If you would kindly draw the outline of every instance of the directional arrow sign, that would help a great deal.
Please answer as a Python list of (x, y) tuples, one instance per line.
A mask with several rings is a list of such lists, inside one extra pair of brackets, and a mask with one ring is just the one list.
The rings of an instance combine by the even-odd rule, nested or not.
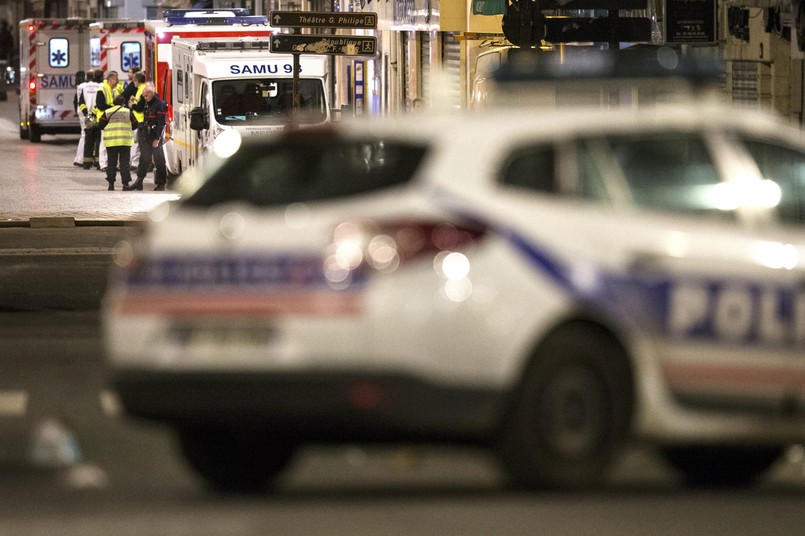
[(378, 19), (377, 13), (366, 12), (354, 13), (346, 12), (342, 13), (336, 12), (313, 12), (291, 11), (271, 11), (269, 15), (270, 25), (276, 27), (313, 27), (336, 28), (369, 29), (377, 29)]
[(376, 54), (377, 44), (377, 38), (369, 36), (311, 35), (281, 34), (274, 34), (270, 36), (271, 52), (280, 53), (326, 54), (356, 56), (372, 56)]

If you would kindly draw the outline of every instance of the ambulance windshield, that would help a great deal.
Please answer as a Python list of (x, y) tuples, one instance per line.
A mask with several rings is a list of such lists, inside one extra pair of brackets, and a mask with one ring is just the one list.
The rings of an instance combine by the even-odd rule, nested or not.
[[(250, 126), (280, 124), (287, 122), (293, 108), (293, 78), (263, 78), (261, 79), (232, 79), (213, 82), (213, 102), (216, 121), (223, 125), (236, 125), (245, 123)], [(325, 121), (327, 114), (325, 94), (321, 80), (311, 79), (300, 79), (298, 83), (299, 103), (299, 122), (311, 124)]]

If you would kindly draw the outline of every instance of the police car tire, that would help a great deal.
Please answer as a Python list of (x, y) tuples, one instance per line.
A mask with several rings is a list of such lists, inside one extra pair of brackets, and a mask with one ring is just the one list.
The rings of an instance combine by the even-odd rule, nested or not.
[(257, 492), (267, 490), (274, 479), (291, 461), (296, 450), (294, 446), (286, 443), (279, 443), (265, 430), (259, 429), (217, 426), (205, 426), (201, 427), (181, 427), (178, 431), (180, 448), (189, 465), (214, 488), (223, 492)]
[(746, 487), (751, 485), (782, 456), (784, 448), (776, 446), (715, 446), (711, 445), (693, 446), (667, 446), (661, 449), (661, 453), (669, 464), (684, 476), (686, 484), (695, 487)]
[(628, 433), (633, 402), (633, 389), (627, 359), (621, 346), (603, 331), (580, 324), (563, 328), (553, 334), (540, 346), (531, 365), (527, 371), (516, 403), (503, 436), (502, 445), (503, 462), (516, 485), (532, 489), (572, 489), (587, 488), (600, 483)]

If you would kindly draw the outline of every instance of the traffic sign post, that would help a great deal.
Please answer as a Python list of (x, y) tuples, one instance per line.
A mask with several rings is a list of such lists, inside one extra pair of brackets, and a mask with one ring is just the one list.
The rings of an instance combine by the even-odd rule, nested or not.
[(292, 123), (296, 123), (299, 105), (298, 85), (299, 71), (299, 55), (303, 53), (354, 56), (374, 56), (377, 52), (377, 38), (372, 36), (362, 36), (319, 34), (299, 34), (301, 28), (377, 29), (378, 19), (377, 13), (281, 11), (271, 11), (268, 16), (271, 26), (292, 28), (291, 33), (273, 34), (270, 38), (270, 49), (272, 53), (289, 53), (293, 55), (293, 96)]

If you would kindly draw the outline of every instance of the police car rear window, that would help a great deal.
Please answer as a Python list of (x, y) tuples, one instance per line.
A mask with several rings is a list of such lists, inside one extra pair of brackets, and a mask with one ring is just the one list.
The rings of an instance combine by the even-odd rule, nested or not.
[(425, 146), (379, 140), (348, 140), (318, 137), (309, 139), (302, 137), (288, 139), (272, 145), (256, 144), (245, 145), (222, 166), (196, 193), (184, 200), (185, 205), (207, 207), (222, 203), (239, 201), (261, 206), (270, 206), (301, 202), (307, 202), (359, 195), (407, 183), (414, 175), (426, 152)]

